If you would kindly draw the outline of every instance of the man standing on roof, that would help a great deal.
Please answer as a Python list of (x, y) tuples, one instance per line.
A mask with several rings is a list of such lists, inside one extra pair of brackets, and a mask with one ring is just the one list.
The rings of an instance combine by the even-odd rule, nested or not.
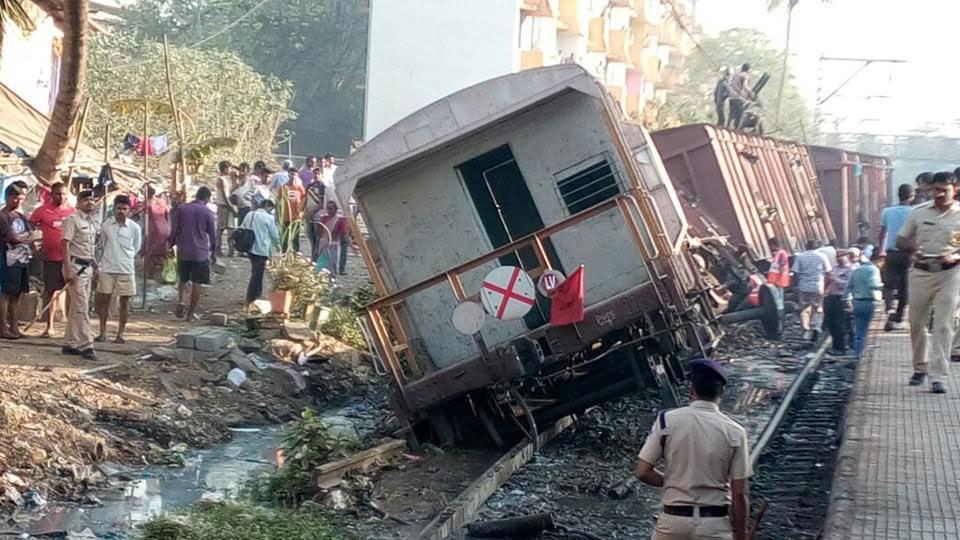
[(94, 247), (97, 231), (97, 213), (92, 189), (77, 194), (77, 211), (64, 220), (61, 247), (63, 254), (63, 276), (67, 286), (68, 313), (65, 337), (66, 343), (62, 350), (63, 354), (81, 356), (90, 360), (97, 360), (93, 347), (93, 338), (89, 318), (89, 300), (93, 270)]
[(741, 67), (740, 71), (733, 76), (730, 86), (731, 91), (730, 100), (730, 112), (729, 127), (732, 129), (740, 129), (746, 104), (754, 98), (753, 92), (750, 87), (750, 64), (744, 63)]
[[(903, 319), (908, 300), (907, 277), (911, 262), (912, 254), (905, 251), (897, 250), (896, 239), (908, 216), (913, 209), (912, 205), (915, 197), (915, 189), (909, 184), (901, 184), (898, 189), (899, 204), (882, 209), (880, 231), (878, 243), (880, 247), (879, 256), (884, 258), (883, 273), (883, 294), (887, 319), (883, 330), (888, 332), (895, 329), (903, 329), (905, 325)], [(896, 311), (893, 308), (894, 297), (897, 301)]]
[(796, 287), (800, 312), (801, 325), (804, 331), (804, 338), (814, 342), (818, 341), (822, 324), (822, 305), (824, 289), (825, 274), (828, 269), (824, 255), (817, 251), (817, 242), (809, 239), (806, 244), (806, 250), (796, 257), (793, 264), (793, 271), (796, 277)]
[[(179, 253), (178, 272), (179, 280), (178, 303), (175, 314), (178, 318), (183, 317), (188, 321), (197, 320), (196, 312), (202, 295), (202, 285), (210, 285), (210, 258), (217, 245), (215, 216), (207, 206), (211, 197), (210, 189), (204, 186), (198, 189), (195, 201), (180, 205), (174, 214), (173, 237)], [(184, 303), (184, 298), (189, 284), (190, 293), (189, 308)]]
[(56, 182), (50, 188), (50, 199), (35, 210), (30, 217), (30, 223), (41, 230), (42, 236), (43, 274), (44, 290), (42, 300), (44, 306), (48, 306), (46, 313), (42, 314), (46, 319), (46, 327), (40, 337), (47, 338), (51, 336), (56, 308), (60, 301), (61, 294), (66, 285), (63, 276), (63, 253), (61, 246), (64, 220), (76, 211), (67, 203), (66, 196), (66, 185), (61, 182)]
[(714, 100), (717, 116), (717, 125), (725, 127), (727, 118), (726, 111), (727, 102), (730, 97), (730, 71), (728, 66), (722, 66), (720, 69), (720, 79), (717, 81), (714, 92)]
[[(946, 393), (945, 385), (950, 351), (954, 336), (954, 321), (960, 296), (960, 203), (955, 201), (957, 177), (951, 172), (939, 172), (934, 175), (931, 184), (933, 201), (919, 205), (910, 212), (897, 237), (896, 248), (915, 255), (915, 261), (907, 276), (911, 307), (909, 317), (914, 373), (909, 382), (911, 386), (922, 385), (929, 372), (932, 393)], [(928, 342), (926, 328), (933, 310), (933, 335)]]
[(114, 200), (114, 218), (103, 225), (101, 232), (103, 250), (100, 262), (95, 306), (99, 317), (99, 333), (94, 341), (103, 343), (106, 338), (106, 329), (110, 302), (114, 294), (119, 299), (118, 330), (115, 343), (125, 343), (124, 334), (129, 312), (129, 298), (136, 295), (135, 261), (142, 245), (141, 227), (128, 217), (131, 202), (125, 195), (117, 195)]
[[(747, 436), (744, 428), (720, 412), (718, 405), (727, 382), (720, 364), (711, 359), (698, 359), (689, 363), (690, 405), (660, 413), (640, 452), (636, 467), (637, 477), (646, 484), (662, 488), (661, 499), (663, 505), (652, 538), (656, 540), (669, 540), (711, 538), (745, 539), (749, 504), (748, 478), (752, 475)], [(662, 470), (654, 469), (662, 462)]]
[(29, 292), (29, 264), (32, 257), (32, 250), (30, 244), (30, 224), (21, 211), (28, 189), (14, 182), (5, 191), (5, 203), (0, 212), (0, 252), (2, 271), (0, 282), (0, 335), (5, 339), (18, 339), (23, 336), (18, 327), (17, 310), (21, 294)]

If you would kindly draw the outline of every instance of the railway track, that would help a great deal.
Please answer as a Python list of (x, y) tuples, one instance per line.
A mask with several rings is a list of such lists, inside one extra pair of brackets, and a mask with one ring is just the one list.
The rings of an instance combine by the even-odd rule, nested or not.
[[(648, 535), (659, 502), (650, 490), (637, 489), (631, 497), (612, 497), (632, 477), (632, 469), (621, 465), (632, 460), (642, 441), (642, 431), (629, 433), (618, 442), (635, 439), (635, 445), (623, 445), (603, 439), (630, 424), (647, 427), (647, 420), (629, 416), (636, 409), (656, 410), (655, 395), (639, 395), (603, 406), (612, 410), (585, 413), (576, 425), (570, 416), (542, 430), (539, 445), (546, 450), (537, 456), (532, 443), (525, 441), (514, 447), (466, 488), (416, 537), (423, 540), (464, 538), (463, 526), (475, 519), (493, 514), (518, 515), (547, 511), (556, 512), (562, 531), (548, 534), (543, 538), (590, 538), (583, 530), (601, 530), (600, 538), (631, 538)], [(765, 500), (769, 504), (756, 538), (816, 538), (826, 513), (843, 418), (853, 378), (853, 361), (827, 357), (823, 346), (808, 355), (754, 444), (751, 459), (756, 467), (752, 487), (754, 501)], [(578, 448), (577, 435), (563, 432), (573, 424), (595, 446), (584, 455), (582, 441)], [(606, 422), (623, 421), (614, 429), (605, 426)], [(590, 498), (600, 499), (599, 504), (590, 504)], [(595, 519), (597, 529), (590, 529)]]

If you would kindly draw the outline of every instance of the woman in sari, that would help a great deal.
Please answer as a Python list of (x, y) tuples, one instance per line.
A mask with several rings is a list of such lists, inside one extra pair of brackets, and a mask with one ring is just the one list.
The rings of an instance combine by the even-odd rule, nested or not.
[(154, 188), (149, 186), (146, 208), (148, 215), (146, 242), (144, 253), (145, 259), (145, 267), (149, 277), (153, 277), (157, 269), (162, 267), (166, 258), (169, 254), (171, 249), (170, 239), (171, 233), (171, 227), (169, 219), (169, 206), (166, 200), (161, 196), (157, 196)]
[(322, 209), (319, 205), (313, 209), (312, 216), (307, 219), (315, 228), (315, 234), (316, 242), (314, 248), (314, 258), (317, 262), (317, 270), (324, 269), (328, 271), (331, 276), (335, 276), (339, 257), (340, 240), (347, 235), (347, 223), (345, 218), (338, 215), (338, 205), (336, 201), (331, 200), (326, 203), (326, 213), (317, 219), (315, 215)]

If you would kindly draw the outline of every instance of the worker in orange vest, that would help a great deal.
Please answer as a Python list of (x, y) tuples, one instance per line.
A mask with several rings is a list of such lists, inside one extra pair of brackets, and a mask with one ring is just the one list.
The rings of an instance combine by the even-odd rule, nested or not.
[(772, 285), (778, 296), (778, 305), (782, 305), (783, 301), (784, 290), (790, 285), (790, 268), (789, 253), (781, 245), (779, 239), (771, 237), (768, 241), (768, 245), (772, 254), (771, 263), (767, 273), (767, 280), (768, 284)]

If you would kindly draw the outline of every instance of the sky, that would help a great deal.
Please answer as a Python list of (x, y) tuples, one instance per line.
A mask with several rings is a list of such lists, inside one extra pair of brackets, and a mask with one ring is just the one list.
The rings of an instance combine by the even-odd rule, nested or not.
[[(927, 126), (949, 136), (960, 136), (960, 101), (957, 90), (960, 86), (960, 70), (956, 70), (956, 26), (960, 18), (960, 0), (832, 0), (825, 3), (820, 0), (801, 0), (794, 10), (790, 64), (803, 94), (813, 106), (819, 94), (822, 99), (835, 90), (864, 63), (820, 61), (820, 56), (906, 60), (901, 64), (874, 63), (868, 66), (823, 104), (823, 131), (860, 132), (883, 134), (904, 134)], [(696, 18), (709, 36), (733, 27), (751, 27), (763, 31), (777, 48), (782, 48), (786, 29), (786, 1), (774, 12), (767, 12), (765, 0), (697, 0)]]

